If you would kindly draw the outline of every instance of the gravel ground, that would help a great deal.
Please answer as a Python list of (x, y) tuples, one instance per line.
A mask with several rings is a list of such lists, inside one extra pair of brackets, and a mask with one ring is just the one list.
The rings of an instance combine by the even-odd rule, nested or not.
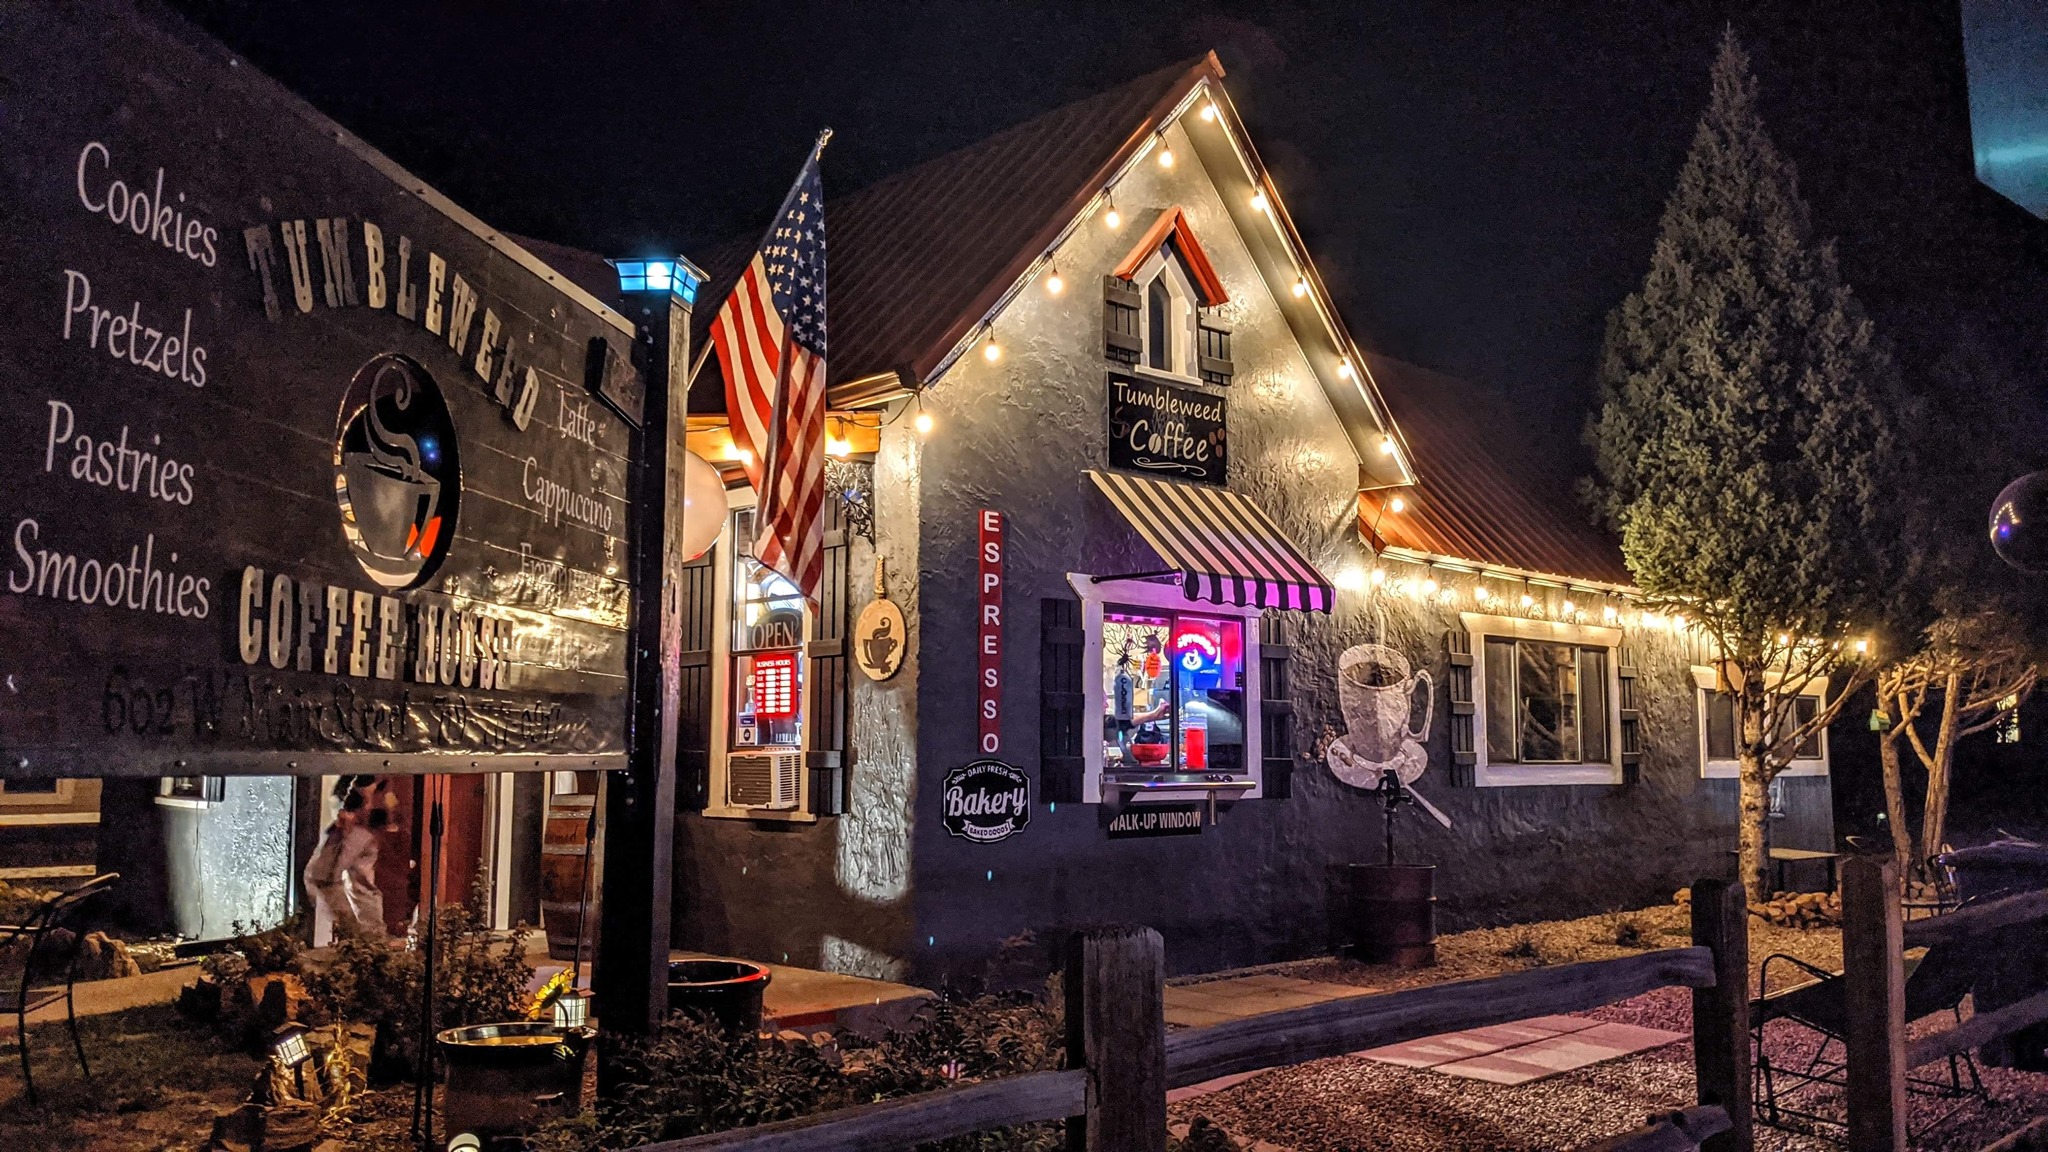
[[(1695, 1102), (1690, 1045), (1681, 1043), (1524, 1085), (1508, 1087), (1344, 1056), (1264, 1073), (1229, 1088), (1174, 1105), (1171, 1119), (1185, 1124), (1202, 1115), (1246, 1141), (1259, 1140), (1297, 1152), (1555, 1152), (1592, 1142), (1640, 1124), (1648, 1113)], [(1579, 919), (1457, 933), (1440, 939), (1438, 968), (1411, 971), (1326, 958), (1267, 967), (1264, 971), (1390, 990), (1493, 975), (1548, 964), (1607, 958), (1687, 943), (1687, 913), (1669, 906)], [(1929, 1130), (1912, 1145), (1924, 1152), (1972, 1152), (2048, 1113), (2048, 1075), (1982, 1069), (1990, 1106), (1971, 1101), (1937, 1126), (1956, 1101), (1913, 1095), (1911, 1126)], [(1831, 970), (1840, 967), (1839, 932), (1781, 928), (1751, 920), (1752, 973), (1771, 953), (1787, 953)], [(1689, 1033), (1691, 997), (1686, 989), (1665, 988), (1587, 1013), (1599, 1019)], [(1767, 1029), (1766, 1047), (1780, 1066), (1804, 1065), (1817, 1047), (1812, 1034), (1780, 1021)], [(1758, 1126), (1758, 1148), (1767, 1152), (1816, 1152), (1839, 1147), (1814, 1136)], [(1802, 1109), (1839, 1118), (1838, 1093), (1806, 1095)], [(1791, 967), (1773, 964), (1772, 983), (1777, 986)], [(1917, 1030), (1946, 1027), (1950, 1021), (1932, 1017)]]

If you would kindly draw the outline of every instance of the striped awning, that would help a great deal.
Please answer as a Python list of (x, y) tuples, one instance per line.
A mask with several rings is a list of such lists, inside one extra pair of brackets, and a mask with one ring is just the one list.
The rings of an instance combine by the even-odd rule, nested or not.
[(1130, 524), (1182, 578), (1182, 588), (1189, 599), (1226, 604), (1329, 612), (1333, 601), (1332, 585), (1302, 554), (1265, 512), (1245, 496), (1222, 488), (1152, 479), (1090, 470), (1089, 476)]

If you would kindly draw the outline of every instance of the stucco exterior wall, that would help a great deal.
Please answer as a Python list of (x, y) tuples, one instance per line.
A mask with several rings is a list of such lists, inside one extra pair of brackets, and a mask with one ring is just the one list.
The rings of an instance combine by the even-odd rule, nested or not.
[(892, 679), (879, 683), (852, 669), (847, 777), (850, 794), (845, 814), (808, 823), (769, 823), (681, 813), (676, 824), (674, 938), (677, 946), (888, 979), (903, 977), (912, 932), (909, 824), (916, 781), (914, 739), (920, 662), (917, 563), (918, 439), (904, 420), (885, 429), (873, 469), (875, 541), (854, 537), (850, 557), (850, 619), (873, 598), (876, 555), (883, 557), (888, 593), (904, 612), (908, 630), (903, 666)]
[[(892, 410), (875, 468), (878, 545), (911, 630), (904, 669), (883, 685), (854, 675), (849, 811), (808, 826), (694, 818), (679, 820), (678, 885), (697, 909), (679, 920), (678, 944), (920, 982), (1030, 984), (1043, 979), (1066, 927), (1102, 920), (1143, 921), (1164, 933), (1170, 971), (1184, 973), (1325, 953), (1345, 932), (1332, 914), (1342, 865), (1381, 859), (1383, 818), (1377, 797), (1336, 780), (1320, 758), (1325, 742), (1343, 731), (1334, 676), (1341, 651), (1369, 639), (1397, 646), (1436, 685), (1426, 773), (1415, 786), (1453, 819), (1449, 831), (1406, 809), (1397, 830), (1402, 859), (1436, 861), (1442, 928), (1590, 913), (1660, 901), (1698, 876), (1728, 874), (1734, 835), (1734, 783), (1700, 778), (1690, 644), (1627, 609), (1620, 623), (1636, 659), (1644, 757), (1630, 784), (1476, 788), (1452, 783), (1446, 636), (1473, 606), (1473, 577), (1438, 571), (1439, 596), (1396, 591), (1422, 568), (1373, 559), (1355, 529), (1358, 460), (1192, 148), (1172, 129), (1175, 168), (1142, 161), (1115, 189), (1121, 229), (1088, 219), (1056, 253), (1063, 294), (1033, 282), (994, 320), (1000, 360), (969, 350), (921, 398), (936, 427), (927, 439), (914, 434), (909, 412)], [(1101, 282), (1163, 209), (1183, 208), (1231, 298), (1219, 315), (1232, 329), (1233, 382), (1227, 389), (1231, 488), (1254, 499), (1340, 588), (1335, 612), (1292, 617), (1297, 759), (1291, 798), (1241, 801), (1197, 836), (1108, 840), (1099, 806), (1040, 801), (1026, 830), (998, 844), (976, 844), (947, 835), (938, 816), (939, 779), (976, 755), (976, 514), (986, 507), (1006, 514), (1002, 758), (1038, 778), (1041, 601), (1072, 596), (1068, 573), (1114, 574), (1157, 568), (1157, 560), (1084, 474), (1108, 466)], [(1779, 843), (1830, 847), (1826, 779), (1788, 781), (1789, 821)], [(855, 613), (872, 592), (873, 552), (861, 541), (852, 556)], [(1594, 623), (1610, 600), (1573, 593)], [(1389, 573), (1384, 585), (1365, 579), (1376, 562)], [(1544, 597), (1553, 616), (1563, 593)]]
[[(1378, 800), (1333, 778), (1317, 755), (1322, 738), (1341, 732), (1334, 673), (1343, 648), (1382, 636), (1433, 675), (1438, 700), (1421, 789), (1454, 820), (1447, 832), (1412, 810), (1400, 814), (1403, 857), (1439, 863), (1440, 922), (1445, 928), (1596, 912), (1659, 900), (1699, 875), (1726, 873), (1733, 836), (1733, 785), (1700, 779), (1688, 651), (1667, 632), (1629, 635), (1638, 656), (1645, 755), (1635, 784), (1492, 788), (1451, 786), (1445, 636), (1471, 604), (1468, 578), (1440, 574), (1453, 598), (1439, 604), (1373, 590), (1341, 592), (1334, 614), (1296, 616), (1291, 676), (1300, 756), (1291, 800), (1244, 800), (1198, 836), (1109, 841), (1094, 805), (1041, 805), (1027, 831), (993, 846), (948, 837), (929, 799), (915, 809), (912, 834), (917, 926), (908, 970), (927, 980), (970, 980), (1041, 968), (1064, 926), (1108, 919), (1143, 921), (1164, 933), (1170, 970), (1188, 972), (1316, 954), (1331, 944), (1334, 867), (1381, 859), (1382, 820)], [(1181, 162), (1171, 171), (1143, 162), (1116, 187), (1121, 231), (1091, 219), (1058, 252), (1065, 294), (1030, 286), (994, 323), (1003, 358), (962, 357), (924, 400), (939, 420), (921, 466), (921, 661), (917, 776), (927, 797), (941, 774), (974, 755), (975, 511), (986, 506), (1007, 514), (1004, 760), (1037, 771), (1040, 599), (1070, 596), (1067, 572), (1120, 573), (1157, 566), (1083, 473), (1106, 465), (1100, 281), (1161, 209), (1182, 206), (1231, 296), (1220, 317), (1234, 329), (1229, 403), (1230, 487), (1255, 499), (1326, 574), (1360, 573), (1374, 562), (1354, 529), (1357, 460), (1193, 153), (1171, 132)], [(1598, 620), (1599, 598), (1577, 597)]]

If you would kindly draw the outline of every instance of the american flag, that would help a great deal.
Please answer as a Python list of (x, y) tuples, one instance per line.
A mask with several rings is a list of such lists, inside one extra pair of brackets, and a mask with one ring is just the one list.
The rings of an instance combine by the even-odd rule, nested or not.
[(791, 188), (773, 225), (711, 325), (711, 336), (723, 372), (732, 439), (743, 452), (743, 466), (759, 498), (754, 558), (789, 579), (816, 607), (823, 575), (822, 512), (825, 490), (826, 338), (826, 245), (819, 157), (829, 132), (822, 137)]

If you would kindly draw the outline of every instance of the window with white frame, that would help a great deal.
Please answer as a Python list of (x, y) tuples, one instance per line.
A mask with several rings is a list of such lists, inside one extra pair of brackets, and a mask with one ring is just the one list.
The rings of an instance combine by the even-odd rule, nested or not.
[(1467, 613), (1462, 616), (1472, 639), (1478, 733), (1475, 782), (1483, 786), (1554, 784), (1608, 784), (1621, 782), (1616, 648), (1621, 640), (1619, 629)]
[(1195, 333), (1198, 299), (1194, 284), (1172, 240), (1168, 240), (1142, 265), (1134, 278), (1143, 299), (1140, 330), (1143, 347), (1141, 364), (1155, 370), (1192, 378), (1195, 374)]
[[(1087, 760), (1082, 800), (1101, 802), (1105, 775), (1158, 774), (1170, 777), (1224, 774), (1254, 783), (1242, 796), (1257, 799), (1263, 790), (1258, 608), (1190, 602), (1177, 585), (1138, 580), (1096, 581), (1088, 575), (1070, 574), (1069, 581), (1082, 599), (1084, 683), (1090, 701), (1083, 719), (1083, 746)], [(1178, 800), (1200, 795), (1166, 789), (1147, 792), (1144, 800)]]
[(715, 570), (713, 594), (717, 615), (713, 630), (709, 801), (704, 810), (706, 816), (807, 822), (816, 818), (809, 810), (811, 780), (805, 762), (811, 735), (806, 714), (809, 667), (804, 645), (811, 621), (805, 599), (794, 584), (753, 557), (756, 516), (750, 491), (735, 490), (715, 556), (725, 558)]
[[(1718, 689), (1715, 670), (1696, 666), (1693, 670), (1697, 692), (1702, 776), (1710, 778), (1735, 778), (1739, 776), (1739, 732), (1735, 695)], [(1828, 771), (1827, 735), (1825, 729), (1816, 729), (1800, 742), (1784, 773), (1791, 775), (1825, 775)], [(1811, 722), (1818, 714), (1824, 702), (1826, 683), (1818, 680), (1804, 688), (1780, 718), (1779, 731), (1781, 737)]]

